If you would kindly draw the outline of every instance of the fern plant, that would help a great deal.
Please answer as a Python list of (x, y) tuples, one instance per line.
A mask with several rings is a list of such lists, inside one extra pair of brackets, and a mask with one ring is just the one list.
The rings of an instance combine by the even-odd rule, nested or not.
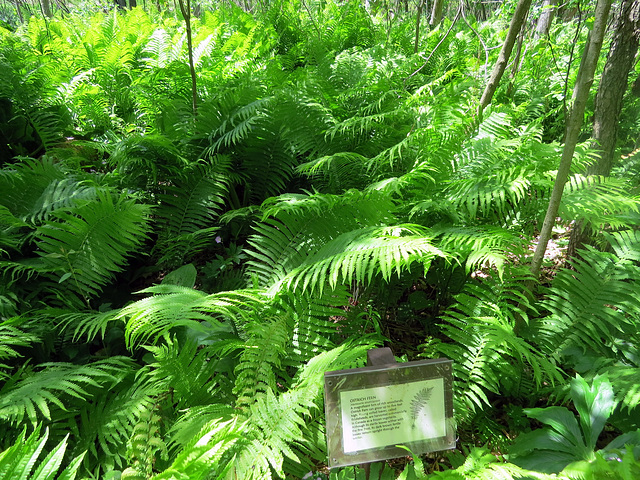
[(40, 456), (44, 449), (50, 433), (46, 429), (44, 434), (40, 435), (40, 426), (37, 426), (27, 438), (25, 429), (17, 438), (15, 444), (0, 453), (0, 478), (4, 480), (14, 479), (19, 480), (72, 480), (76, 477), (83, 455), (74, 458), (63, 471), (59, 472), (67, 447), (68, 435), (57, 445), (48, 452), (45, 457), (39, 460)]

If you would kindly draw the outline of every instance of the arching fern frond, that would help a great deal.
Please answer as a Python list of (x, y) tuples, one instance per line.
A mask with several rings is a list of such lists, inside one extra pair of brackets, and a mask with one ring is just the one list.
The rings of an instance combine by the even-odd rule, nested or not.
[(127, 367), (128, 363), (119, 357), (113, 357), (108, 360), (97, 362), (90, 365), (73, 365), (60, 362), (40, 365), (38, 370), (34, 372), (32, 368), (25, 365), (7, 380), (0, 390), (0, 415), (7, 421), (14, 423), (21, 423), (26, 416), (33, 425), (37, 425), (40, 415), (51, 420), (51, 412), (50, 407), (55, 406), (61, 409), (65, 409), (65, 398), (86, 399), (89, 395), (87, 388), (116, 382), (122, 370)]
[(362, 283), (366, 284), (371, 282), (374, 276), (380, 274), (385, 281), (407, 269), (414, 262), (421, 263), (426, 271), (434, 257), (447, 257), (447, 254), (437, 248), (430, 230), (417, 225), (402, 224), (397, 226), (379, 227), (367, 227), (351, 231), (338, 236), (322, 246), (276, 284), (275, 289), (283, 286), (292, 291), (298, 290), (314, 292), (317, 288), (321, 294), (326, 284), (333, 288), (340, 284)]
[(502, 280), (508, 255), (512, 254), (525, 253), (521, 238), (510, 231), (496, 227), (435, 227), (432, 232), (439, 237), (438, 247), (447, 252), (464, 264), (467, 274), (477, 269), (487, 270), (495, 269)]
[(624, 233), (614, 235), (617, 255), (612, 253), (600, 252), (591, 247), (580, 251), (580, 258), (576, 258), (571, 261), (572, 269), (564, 269), (558, 272), (548, 295), (540, 304), (551, 313), (533, 323), (534, 330), (540, 331), (540, 341), (550, 351), (556, 351), (571, 346), (592, 350), (606, 357), (617, 358), (615, 340), (632, 337), (638, 332), (635, 320), (640, 314), (640, 303), (637, 292), (640, 287), (640, 268), (636, 263), (640, 250), (640, 235), (636, 233), (632, 235)]
[(39, 227), (36, 232), (36, 243), (43, 266), (52, 274), (48, 275), (60, 283), (67, 281), (69, 289), (85, 299), (93, 297), (109, 279), (113, 273), (119, 271), (129, 255), (139, 247), (146, 236), (149, 208), (123, 196), (114, 199), (110, 193), (100, 193), (95, 201), (78, 207), (56, 211), (53, 215), (57, 221), (51, 221)]
[(449, 309), (442, 318), (447, 322), (441, 325), (442, 332), (454, 342), (438, 344), (437, 349), (445, 356), (454, 360), (454, 375), (457, 379), (456, 386), (459, 390), (460, 412), (481, 409), (490, 404), (488, 395), (509, 393), (523, 395), (516, 380), (529, 374), (538, 387), (545, 382), (555, 383), (561, 379), (561, 373), (554, 360), (547, 352), (543, 352), (514, 332), (516, 316), (526, 319), (529, 302), (523, 283), (514, 280), (507, 283), (492, 281), (489, 285), (468, 285), (464, 292), (456, 297), (456, 304)]
[(167, 334), (174, 328), (187, 327), (211, 335), (220, 330), (227, 331), (229, 327), (220, 323), (225, 319), (231, 322), (233, 331), (237, 331), (245, 323), (245, 319), (263, 305), (265, 297), (260, 291), (244, 290), (217, 293), (212, 295), (190, 288), (172, 285), (160, 285), (143, 289), (140, 293), (150, 293), (154, 295), (125, 306), (114, 318), (125, 320), (125, 339), (129, 348), (147, 342), (156, 343), (159, 338)]
[(565, 188), (559, 213), (564, 219), (579, 220), (593, 229), (597, 230), (609, 227), (616, 229), (633, 225), (635, 221), (630, 219), (630, 214), (637, 214), (640, 208), (640, 199), (636, 196), (631, 195), (629, 185), (627, 181), (613, 177), (585, 176), (577, 174), (570, 178)]
[(50, 435), (47, 428), (42, 436), (38, 425), (30, 435), (26, 438), (26, 427), (20, 434), (13, 445), (0, 453), (0, 480), (52, 480), (56, 478), (60, 480), (73, 480), (85, 454), (75, 457), (61, 473), (56, 477), (65, 455), (69, 435), (49, 451), (45, 457), (39, 460)]
[[(380, 225), (391, 216), (390, 212), (395, 208), (390, 198), (376, 193), (368, 195), (357, 192), (350, 192), (342, 196), (320, 195), (285, 195), (264, 203), (265, 219), (254, 227), (256, 233), (248, 241), (254, 250), (249, 252), (254, 259), (249, 264), (249, 271), (259, 279), (261, 285), (270, 286), (283, 279), (324, 246), (344, 233), (356, 230), (360, 227)], [(316, 288), (321, 288), (317, 281)]]

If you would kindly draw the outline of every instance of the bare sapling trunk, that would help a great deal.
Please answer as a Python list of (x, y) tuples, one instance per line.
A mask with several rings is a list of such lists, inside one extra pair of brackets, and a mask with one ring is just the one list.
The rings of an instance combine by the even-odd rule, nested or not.
[(530, 8), (531, 0), (519, 0), (510, 24), (508, 32), (491, 75), (480, 100), (478, 111), (480, 117), (486, 106), (490, 104), (494, 94), (506, 68), (512, 50), (519, 33)]
[(181, 12), (185, 21), (187, 37), (189, 65), (190, 69), (192, 85), (192, 108), (194, 117), (197, 116), (197, 88), (196, 75), (193, 57), (192, 30), (191, 29), (191, 11), (190, 0), (179, 0), (179, 4)]
[(439, 25), (442, 19), (442, 14), (443, 10), (444, 0), (434, 0), (433, 3), (430, 17), (429, 26), (432, 29)]
[(546, 37), (549, 33), (549, 31), (555, 15), (556, 7), (557, 0), (545, 0), (543, 4), (542, 10), (539, 18), (537, 23), (534, 38), (534, 42), (538, 40), (543, 37)]
[(547, 245), (549, 241), (558, 211), (564, 188), (568, 178), (573, 156), (583, 122), (583, 117), (590, 90), (594, 80), (594, 75), (602, 45), (606, 28), (607, 20), (612, 0), (598, 0), (596, 7), (594, 23), (586, 45), (574, 88), (571, 107), (566, 125), (565, 143), (556, 178), (538, 242), (532, 261), (531, 270), (533, 277), (538, 278)]
[(419, 41), (420, 27), (421, 18), (422, 16), (422, 12), (425, 0), (420, 0), (418, 6), (417, 12), (416, 27), (415, 38), (414, 49), (414, 53), (418, 52)]
[(50, 0), (42, 0), (41, 3), (42, 10), (43, 14), (46, 18), (51, 18), (52, 16), (51, 5)]

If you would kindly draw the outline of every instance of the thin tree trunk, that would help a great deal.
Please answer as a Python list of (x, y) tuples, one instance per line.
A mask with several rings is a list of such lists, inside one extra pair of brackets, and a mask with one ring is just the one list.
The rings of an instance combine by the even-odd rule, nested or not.
[(422, 15), (422, 12), (425, 0), (419, 0), (419, 2), (417, 12), (416, 27), (415, 38), (414, 49), (414, 53), (418, 52), (419, 41), (420, 29), (420, 23)]
[(51, 5), (50, 0), (42, 0), (41, 2), (42, 10), (43, 14), (48, 18), (52, 17)]
[(534, 42), (542, 37), (546, 37), (548, 34), (555, 15), (556, 7), (557, 0), (545, 0), (543, 4), (542, 11), (538, 20), (534, 37)]
[(191, 29), (191, 11), (190, 0), (179, 0), (180, 9), (185, 21), (187, 37), (188, 51), (189, 62), (192, 84), (192, 108), (194, 117), (197, 116), (197, 90), (196, 75), (193, 58), (192, 30)]
[(534, 277), (538, 278), (546, 249), (558, 211), (565, 184), (568, 178), (573, 156), (583, 122), (583, 117), (591, 86), (594, 80), (594, 75), (603, 41), (606, 28), (608, 14), (611, 6), (611, 0), (598, 0), (596, 7), (594, 23), (587, 42), (574, 88), (572, 99), (572, 106), (567, 120), (565, 142), (563, 152), (546, 214), (536, 249), (532, 260), (531, 271)]
[(507, 97), (511, 99), (514, 94), (515, 88), (515, 83), (514, 81), (519, 69), (521, 63), (522, 51), (523, 42), (525, 34), (525, 29), (521, 29), (517, 38), (516, 54), (514, 59), (509, 77), (509, 82), (507, 90)]
[(433, 3), (430, 17), (429, 26), (432, 29), (439, 25), (442, 19), (442, 15), (444, 0), (434, 0)]
[(489, 80), (482, 95), (478, 109), (478, 115), (481, 116), (485, 108), (490, 103), (505, 70), (512, 50), (517, 37), (521, 29), (530, 7), (531, 0), (519, 0), (515, 11), (511, 21), (507, 36), (500, 52), (499, 56)]

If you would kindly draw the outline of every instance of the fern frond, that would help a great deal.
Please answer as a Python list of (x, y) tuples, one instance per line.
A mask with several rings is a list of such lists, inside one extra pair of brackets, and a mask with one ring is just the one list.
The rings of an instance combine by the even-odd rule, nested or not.
[(85, 400), (89, 395), (87, 387), (95, 387), (105, 383), (116, 382), (122, 369), (128, 364), (115, 356), (107, 361), (96, 362), (90, 365), (75, 365), (62, 363), (40, 364), (40, 370), (32, 372), (30, 367), (24, 366), (5, 383), (0, 390), (0, 413), (5, 419), (14, 423), (19, 423), (26, 417), (36, 426), (40, 414), (51, 420), (50, 404), (65, 410), (65, 397)]
[(122, 369), (119, 373), (119, 382), (114, 385), (109, 385), (94, 394), (91, 402), (84, 402), (67, 415), (57, 415), (59, 425), (67, 431), (72, 431), (76, 439), (74, 451), (87, 451), (91, 458), (98, 462), (107, 458), (115, 465), (121, 466), (125, 463), (126, 455), (126, 445), (132, 434), (133, 428), (145, 413), (152, 409), (160, 392), (142, 378), (136, 381), (133, 377), (140, 372), (134, 365), (129, 365), (127, 369)]
[(496, 394), (512, 390), (514, 378), (529, 374), (538, 386), (546, 382), (554, 383), (561, 380), (561, 373), (554, 360), (514, 333), (515, 315), (526, 317), (526, 294), (523, 287), (516, 282), (509, 283), (501, 292), (501, 284), (497, 283), (495, 292), (485, 287), (469, 286), (465, 292), (456, 297), (457, 304), (448, 310), (443, 318), (447, 323), (441, 325), (443, 333), (455, 342), (439, 344), (437, 348), (443, 355), (454, 360), (454, 375), (457, 379), (457, 388), (460, 388), (460, 402), (464, 403), (463, 411), (467, 409), (475, 410), (489, 404), (488, 392)]
[(618, 256), (611, 253), (599, 252), (590, 247), (580, 252), (581, 258), (571, 260), (572, 270), (564, 269), (558, 272), (549, 293), (541, 305), (550, 311), (550, 315), (539, 320), (534, 328), (541, 332), (539, 341), (544, 343), (546, 349), (556, 351), (572, 345), (585, 349), (590, 349), (610, 358), (615, 358), (613, 341), (618, 338), (626, 338), (637, 331), (634, 320), (640, 313), (640, 303), (636, 292), (640, 286), (640, 269), (635, 261), (639, 254), (640, 246), (639, 235), (616, 235)]
[[(246, 442), (237, 445), (236, 456), (234, 460), (234, 473), (238, 478), (257, 479), (273, 479), (272, 470), (281, 478), (285, 476), (282, 466), (287, 462), (304, 466), (309, 472), (309, 459), (300, 454), (307, 449), (325, 448), (321, 446), (310, 445), (312, 437), (306, 435), (307, 424), (315, 425), (312, 420), (321, 416), (319, 405), (322, 392), (322, 378), (325, 371), (346, 368), (363, 359), (369, 345), (360, 345), (347, 344), (316, 356), (299, 370), (294, 384), (291, 389), (277, 396), (270, 388), (252, 404), (248, 413), (246, 431)], [(324, 445), (324, 438), (320, 436), (320, 442)]]
[[(31, 434), (26, 438), (26, 427), (12, 446), (0, 453), (0, 480), (52, 480), (56, 475), (62, 463), (67, 446), (69, 434), (57, 445), (50, 450), (46, 457), (38, 460), (50, 435), (48, 429), (40, 436), (40, 426), (37, 426)], [(60, 472), (57, 480), (73, 480), (85, 454), (81, 454), (73, 459), (64, 471)]]
[(524, 246), (521, 238), (510, 231), (495, 227), (436, 227), (431, 231), (440, 238), (437, 246), (447, 252), (465, 264), (467, 274), (477, 269), (496, 269), (499, 276), (502, 280), (508, 255), (512, 254), (524, 253)]
[(629, 226), (636, 222), (630, 221), (629, 215), (638, 213), (640, 206), (640, 199), (630, 195), (628, 182), (613, 177), (585, 176), (577, 174), (570, 177), (563, 196), (559, 214), (562, 218), (581, 221), (596, 231), (608, 227), (616, 229)]
[[(23, 356), (13, 347), (22, 347), (27, 346), (36, 340), (36, 336), (28, 332), (26, 332), (15, 326), (18, 322), (14, 320), (7, 320), (0, 323), (0, 362), (4, 361), (11, 358), (15, 358)], [(7, 365), (0, 363), (0, 379), (4, 380), (8, 378), (10, 375), (1, 369), (8, 369)]]
[(278, 374), (283, 375), (282, 362), (287, 353), (287, 347), (291, 341), (291, 332), (290, 319), (283, 317), (260, 323), (254, 322), (247, 327), (248, 340), (243, 346), (244, 350), (235, 369), (236, 380), (234, 387), (234, 393), (237, 397), (236, 406), (242, 408), (252, 405), (259, 394), (264, 394), (277, 389)]
[(387, 227), (369, 227), (351, 231), (338, 236), (321, 247), (273, 287), (278, 289), (282, 285), (293, 291), (299, 289), (312, 292), (317, 288), (321, 293), (326, 283), (333, 289), (339, 284), (370, 283), (375, 275), (381, 274), (383, 280), (388, 281), (393, 274), (398, 275), (415, 262), (421, 263), (426, 271), (434, 258), (441, 257), (446, 258), (448, 255), (434, 246), (431, 231), (418, 225), (407, 224)]
[(169, 333), (173, 328), (186, 327), (205, 333), (212, 334), (219, 330), (225, 331), (228, 329), (215, 317), (221, 317), (231, 322), (234, 331), (238, 330), (238, 326), (243, 324), (245, 319), (263, 305), (265, 297), (260, 291), (240, 290), (209, 295), (203, 292), (189, 288), (172, 285), (159, 285), (142, 290), (138, 293), (150, 293), (154, 295), (135, 302), (123, 308), (114, 318), (125, 320), (125, 339), (128, 347), (148, 342), (156, 343), (159, 338)]
[(156, 211), (160, 218), (159, 223), (165, 224), (155, 249), (160, 256), (160, 263), (166, 263), (179, 265), (185, 262), (189, 257), (203, 248), (202, 244), (212, 238), (213, 228), (207, 228), (212, 222), (215, 215), (225, 200), (228, 186), (225, 180), (225, 173), (228, 168), (228, 159), (219, 156), (209, 161), (196, 164), (182, 172), (178, 180), (173, 180), (174, 185), (167, 186), (164, 193), (158, 196), (162, 205)]
[(116, 316), (119, 310), (112, 310), (101, 312), (74, 312), (67, 310), (57, 310), (51, 309), (46, 315), (55, 318), (62, 331), (73, 330), (72, 341), (77, 341), (84, 336), (89, 343), (97, 337), (104, 338), (107, 328), (111, 322), (116, 321)]
[[(270, 285), (282, 280), (315, 253), (345, 232), (351, 232), (362, 226), (380, 225), (394, 208), (391, 199), (378, 194), (365, 195), (358, 192), (350, 192), (342, 196), (320, 195), (285, 195), (264, 203), (265, 220), (254, 227), (256, 232), (248, 241), (254, 250), (248, 253), (255, 259), (248, 263), (250, 273), (256, 275), (262, 285)], [(315, 288), (321, 288), (318, 283)]]
[(227, 420), (215, 420), (208, 422), (189, 444), (184, 447), (173, 462), (171, 466), (161, 473), (152, 477), (153, 480), (171, 480), (187, 478), (191, 480), (224, 480), (233, 466), (226, 457), (229, 451), (233, 449), (237, 443), (242, 442), (245, 434), (245, 424), (237, 418)]
[[(174, 339), (168, 339), (165, 344), (158, 346), (146, 346), (145, 348), (154, 355), (155, 362), (148, 366), (149, 372), (147, 376), (147, 381), (155, 385), (156, 390), (162, 391), (171, 389), (175, 393), (176, 407), (181, 410), (185, 408), (208, 404), (214, 396), (213, 392), (216, 386), (217, 362), (211, 356), (210, 352), (206, 349), (200, 348), (196, 342), (187, 340), (180, 344)], [(218, 397), (218, 402), (222, 403), (222, 399)]]
[(108, 193), (100, 193), (95, 201), (75, 208), (55, 211), (54, 216), (58, 222), (49, 222), (39, 227), (36, 232), (36, 243), (42, 263), (59, 283), (68, 281), (70, 290), (85, 298), (93, 297), (115, 272), (119, 271), (129, 255), (139, 247), (146, 236), (148, 207), (137, 204), (123, 196), (115, 199)]

